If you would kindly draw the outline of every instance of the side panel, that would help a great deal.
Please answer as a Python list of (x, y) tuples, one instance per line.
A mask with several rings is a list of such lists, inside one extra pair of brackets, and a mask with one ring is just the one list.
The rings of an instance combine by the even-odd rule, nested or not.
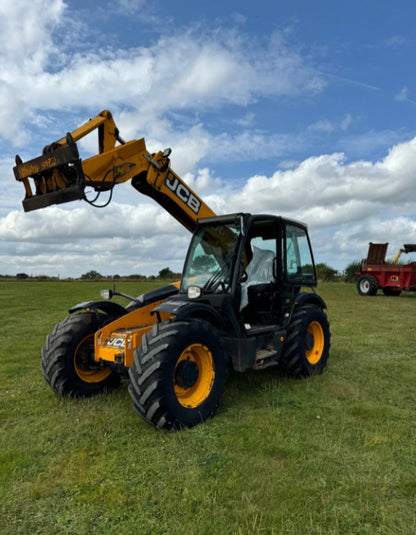
[(403, 290), (416, 290), (416, 263), (412, 263), (404, 266), (391, 264), (385, 265), (367, 265), (365, 269), (361, 271), (361, 274), (367, 274), (375, 277), (380, 288), (393, 288)]
[(151, 329), (153, 324), (157, 322), (159, 315), (161, 322), (171, 316), (168, 313), (152, 314), (153, 309), (165, 301), (158, 301), (135, 310), (123, 316), (108, 324), (95, 333), (95, 360), (111, 362), (128, 367), (132, 365), (134, 357), (134, 349), (139, 346), (143, 335)]

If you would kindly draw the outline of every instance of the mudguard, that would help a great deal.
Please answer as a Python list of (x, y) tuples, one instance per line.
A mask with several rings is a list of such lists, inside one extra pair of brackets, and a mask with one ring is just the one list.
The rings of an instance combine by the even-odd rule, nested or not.
[(297, 306), (305, 304), (315, 304), (323, 309), (327, 308), (325, 301), (318, 295), (314, 293), (308, 292), (300, 292), (296, 297), (295, 301), (294, 301), (292, 310)]
[(201, 319), (208, 322), (218, 329), (222, 327), (223, 320), (220, 314), (210, 306), (202, 303), (195, 303), (187, 301), (173, 301), (168, 301), (156, 306), (152, 313), (166, 312), (174, 316), (179, 320), (188, 319)]
[(142, 307), (167, 298), (172, 296), (178, 294), (179, 290), (179, 283), (173, 283), (155, 289), (145, 293), (139, 296), (133, 301), (129, 303), (126, 307), (129, 311), (133, 309)]
[(293, 314), (296, 308), (303, 305), (308, 304), (316, 305), (323, 309), (323, 310), (327, 308), (325, 301), (318, 295), (314, 293), (308, 292), (300, 292), (296, 297), (292, 305), (289, 315), (285, 319), (284, 324), (287, 326), (290, 322)]
[(85, 310), (87, 311), (92, 310), (99, 310), (105, 313), (115, 317), (119, 317), (124, 315), (129, 312), (122, 306), (114, 302), (106, 301), (90, 301), (80, 303), (74, 306), (69, 309), (69, 313), (71, 314)]

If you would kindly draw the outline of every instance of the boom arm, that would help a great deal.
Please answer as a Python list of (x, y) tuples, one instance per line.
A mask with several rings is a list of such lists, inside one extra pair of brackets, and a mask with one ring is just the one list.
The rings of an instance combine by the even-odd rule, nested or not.
[[(170, 167), (170, 149), (151, 154), (147, 151), (144, 139), (134, 140), (126, 142), (120, 137), (119, 132), (110, 112), (105, 110), (60, 140), (44, 148), (43, 155), (24, 163), (18, 155), (14, 172), (16, 180), (23, 182), (26, 193), (23, 205), (25, 211), (30, 211), (57, 204), (86, 199), (84, 189), (90, 185), (99, 194), (104, 191), (111, 191), (115, 185), (131, 180), (133, 187), (142, 193), (151, 197), (163, 207), (190, 231), (194, 231), (198, 218), (215, 216), (215, 214), (185, 183)], [(98, 154), (81, 161), (76, 142), (96, 128), (98, 132)]]

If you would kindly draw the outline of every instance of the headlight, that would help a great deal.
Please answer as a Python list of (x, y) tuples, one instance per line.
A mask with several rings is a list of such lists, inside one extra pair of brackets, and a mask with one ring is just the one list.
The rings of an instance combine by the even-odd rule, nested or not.
[(197, 286), (191, 286), (187, 288), (189, 289), (188, 290), (187, 294), (189, 299), (195, 299), (200, 297), (201, 293), (201, 288)]

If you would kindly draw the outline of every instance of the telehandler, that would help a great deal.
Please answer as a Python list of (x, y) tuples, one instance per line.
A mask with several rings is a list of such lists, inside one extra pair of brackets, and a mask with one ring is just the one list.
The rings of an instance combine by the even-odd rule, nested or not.
[[(144, 139), (123, 142), (109, 110), (103, 112), (57, 142), (45, 148), (41, 156), (24, 163), (17, 155), (14, 170), (16, 179), (23, 182), (27, 194), (22, 204), (25, 211), (86, 198), (85, 188), (92, 187), (99, 194), (104, 191), (111, 193), (115, 185), (129, 180), (138, 191), (153, 198), (188, 229), (193, 232), (180, 283), (170, 284), (135, 298), (110, 290), (102, 291), (102, 300), (79, 303), (69, 310), (70, 315), (56, 326), (47, 337), (42, 352), (41, 367), (46, 381), (54, 392), (60, 396), (86, 397), (116, 388), (122, 375), (130, 377), (129, 391), (134, 407), (141, 418), (160, 429), (176, 430), (198, 424), (214, 415), (224, 391), (229, 368), (241, 372), (279, 365), (291, 377), (306, 377), (321, 373), (326, 366), (330, 345), (330, 332), (323, 299), (313, 291), (318, 283), (306, 225), (278, 216), (241, 213), (217, 216), (170, 168), (169, 150), (152, 154), (147, 151)], [(99, 154), (85, 160), (79, 158), (77, 140), (96, 129), (98, 133)], [(130, 301), (125, 307), (110, 300), (113, 295), (121, 295)]]

